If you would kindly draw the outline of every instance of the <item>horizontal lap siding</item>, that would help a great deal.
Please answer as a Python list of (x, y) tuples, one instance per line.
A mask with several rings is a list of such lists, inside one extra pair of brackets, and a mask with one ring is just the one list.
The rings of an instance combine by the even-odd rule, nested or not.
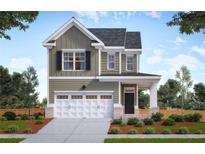
[(114, 103), (118, 103), (118, 83), (106, 82), (100, 82), (97, 80), (79, 80), (61, 79), (63, 80), (50, 79), (49, 82), (49, 98), (50, 104), (54, 103), (54, 91), (80, 91), (83, 85), (87, 86), (85, 87), (87, 88), (83, 91), (114, 91)]
[[(91, 44), (91, 40), (81, 32), (75, 27), (72, 27), (64, 34), (59, 38), (57, 39), (56, 43), (56, 47), (55, 47), (52, 49), (50, 49), (49, 56), (49, 75), (52, 76), (95, 76), (97, 73), (98, 64), (97, 60), (97, 50), (92, 47)], [(91, 51), (91, 67), (90, 71), (57, 71), (56, 68), (56, 51), (60, 50), (62, 49), (86, 49), (90, 51)]]

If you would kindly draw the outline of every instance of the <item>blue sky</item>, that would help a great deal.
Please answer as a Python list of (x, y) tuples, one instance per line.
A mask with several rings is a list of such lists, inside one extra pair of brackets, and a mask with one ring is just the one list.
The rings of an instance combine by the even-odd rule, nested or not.
[(192, 77), (195, 83), (200, 82), (204, 82), (205, 76), (205, 35), (200, 33), (192, 35), (185, 35), (179, 34), (178, 27), (167, 27), (166, 24), (175, 12), (40, 12), (40, 13), (37, 19), (34, 23), (30, 24), (30, 28), (25, 32), (14, 29), (7, 32), (13, 40), (0, 39), (0, 65), (8, 67), (10, 71), (18, 71), (20, 72), (30, 65), (34, 66), (37, 70), (39, 78), (40, 84), (37, 90), (40, 92), (40, 99), (47, 96), (47, 58), (46, 54), (47, 50), (42, 45), (42, 41), (48, 37), (53, 32), (73, 16), (87, 27), (104, 27), (113, 28), (111, 27), (126, 28), (130, 31), (140, 31), (141, 33), (143, 51), (141, 56), (140, 69), (141, 72), (153, 73), (163, 75), (160, 84), (165, 82), (169, 78), (174, 78), (176, 70), (181, 66), (186, 64), (191, 71)]

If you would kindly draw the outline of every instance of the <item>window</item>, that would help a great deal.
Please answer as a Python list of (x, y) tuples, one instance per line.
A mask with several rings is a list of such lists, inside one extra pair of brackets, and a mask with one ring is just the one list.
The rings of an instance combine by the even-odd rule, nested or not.
[(108, 69), (112, 70), (113, 69), (115, 68), (115, 54), (108, 54), (108, 59), (107, 57), (108, 61)]
[(97, 95), (86, 95), (86, 99), (97, 99)]
[(85, 70), (86, 61), (85, 58), (85, 52), (63, 52), (63, 60), (64, 70)]
[(112, 95), (101, 95), (100, 98), (103, 99), (112, 99)]
[(57, 95), (57, 99), (68, 99), (68, 95)]
[(82, 99), (84, 97), (81, 95), (72, 95), (71, 98), (74, 99)]
[(133, 56), (131, 55), (127, 55), (127, 65), (126, 63), (127, 67), (128, 72), (129, 71), (133, 70)]

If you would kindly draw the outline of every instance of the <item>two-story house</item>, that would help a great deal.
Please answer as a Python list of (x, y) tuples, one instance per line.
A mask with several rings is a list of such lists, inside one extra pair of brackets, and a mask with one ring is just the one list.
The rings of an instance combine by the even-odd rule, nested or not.
[(65, 118), (119, 118), (125, 116), (138, 116), (138, 89), (150, 89), (150, 112), (156, 111), (157, 107), (157, 85), (161, 77), (160, 75), (149, 74), (140, 72), (140, 56), (142, 52), (141, 39), (140, 32), (130, 32), (123, 28), (87, 28), (74, 18), (72, 18), (44, 41), (43, 46), (47, 48), (48, 58), (48, 103), (46, 111), (46, 117)]

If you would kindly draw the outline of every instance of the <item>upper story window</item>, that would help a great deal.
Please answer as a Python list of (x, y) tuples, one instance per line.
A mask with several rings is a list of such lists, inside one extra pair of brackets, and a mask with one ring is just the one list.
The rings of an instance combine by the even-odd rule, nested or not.
[(107, 56), (108, 62), (108, 69), (111, 70), (115, 69), (115, 54), (108, 54), (108, 58)]
[(133, 55), (127, 55), (126, 58), (126, 63), (127, 71), (132, 71), (134, 67), (134, 60)]
[(86, 64), (85, 60), (86, 62), (85, 57), (85, 52), (63, 52), (63, 66), (64, 70), (85, 70), (85, 64), (86, 66), (85, 62)]

